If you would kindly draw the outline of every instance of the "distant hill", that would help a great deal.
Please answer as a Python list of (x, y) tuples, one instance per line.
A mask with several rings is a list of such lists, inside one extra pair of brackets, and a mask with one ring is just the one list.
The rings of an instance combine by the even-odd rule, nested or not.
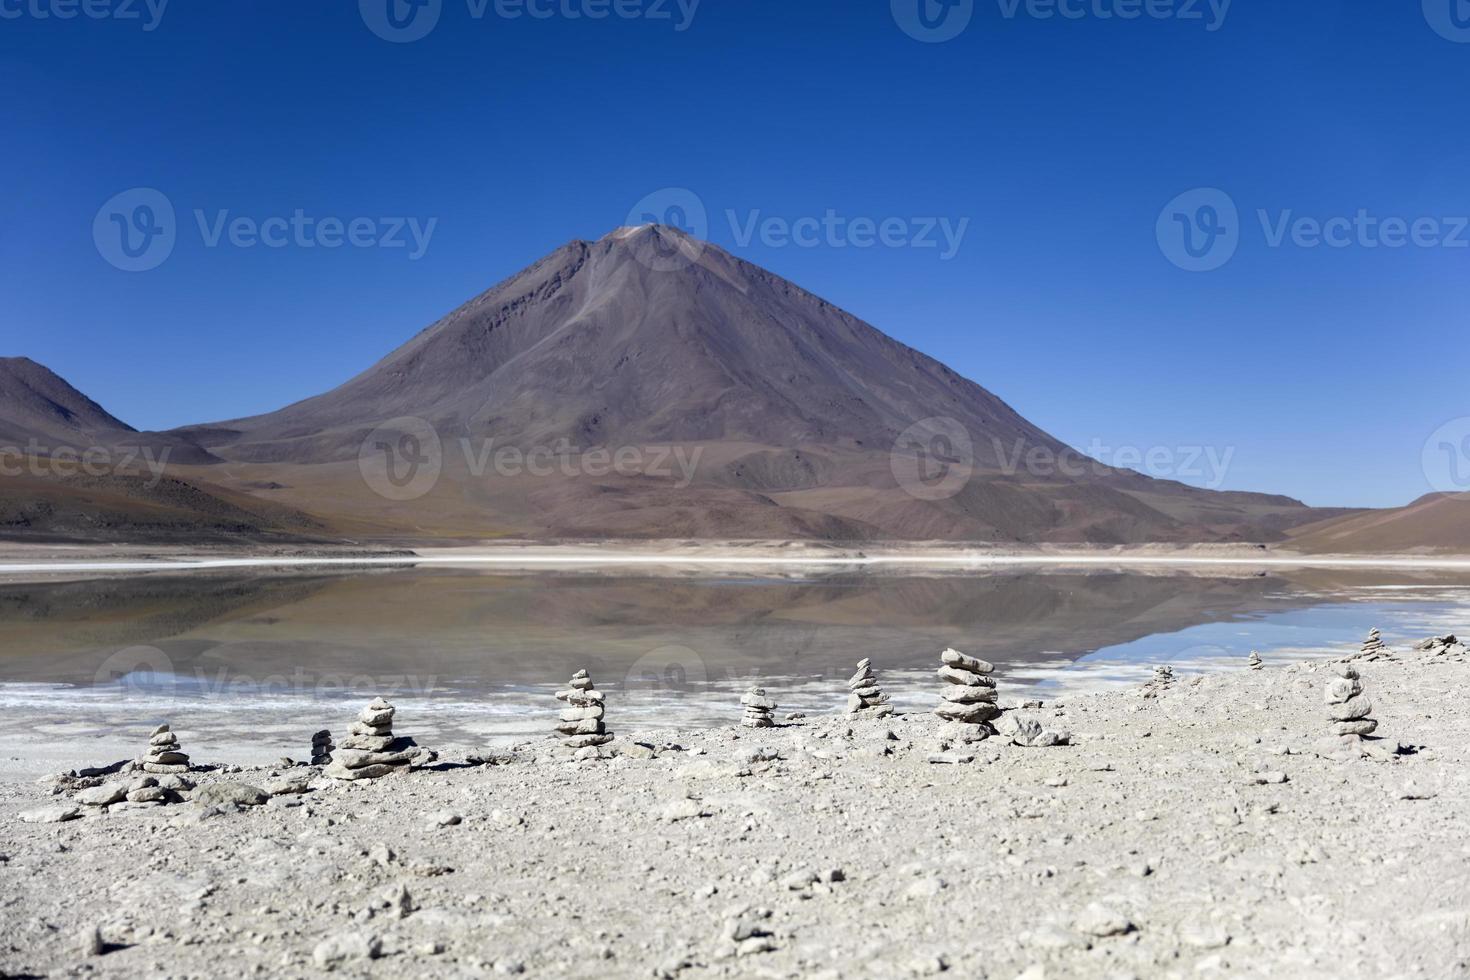
[(1361, 512), (1301, 526), (1293, 531), (1289, 543), (1291, 548), (1318, 553), (1444, 553), (1470, 554), (1470, 494), (1433, 493), (1425, 496), (1402, 508)]
[(33, 438), (47, 445), (63, 444), (82, 447), (96, 443), (100, 439), (111, 440), (135, 430), (116, 418), (49, 369), (26, 357), (0, 357), (0, 443), (23, 447)]

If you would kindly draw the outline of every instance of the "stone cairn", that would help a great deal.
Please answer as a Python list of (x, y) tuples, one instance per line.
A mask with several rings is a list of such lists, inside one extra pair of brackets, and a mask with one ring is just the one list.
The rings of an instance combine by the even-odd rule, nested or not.
[(152, 732), (147, 753), (141, 762), (141, 767), (145, 772), (157, 774), (171, 774), (187, 772), (190, 768), (189, 757), (182, 751), (176, 734), (171, 732), (169, 725), (162, 724)]
[(1364, 695), (1358, 671), (1349, 664), (1336, 664), (1332, 669), (1335, 674), (1325, 688), (1324, 697), (1332, 727), (1332, 736), (1348, 741), (1356, 741), (1376, 730), (1377, 722), (1371, 716), (1373, 707), (1371, 700)]
[(331, 735), (329, 730), (321, 730), (314, 734), (312, 739), (311, 766), (325, 766), (332, 762), (332, 753), (336, 747), (333, 743)]
[(764, 689), (759, 687), (751, 687), (741, 699), (744, 710), (741, 722), (742, 726), (752, 728), (767, 728), (776, 726), (773, 714), (777, 707), (777, 703), (769, 697)]
[(1263, 661), (1258, 652), (1252, 650), (1248, 659), (1248, 666), (1250, 670), (1261, 670), (1263, 667)]
[(613, 740), (613, 734), (606, 730), (604, 722), (604, 694), (596, 689), (586, 669), (576, 671), (570, 681), (567, 689), (556, 692), (556, 698), (567, 704), (561, 711), (557, 731), (565, 736), (562, 744), (574, 750), (605, 745)]
[(1154, 698), (1171, 686), (1175, 679), (1172, 665), (1155, 665), (1152, 678), (1144, 686), (1142, 694), (1143, 698)]
[(1372, 661), (1393, 659), (1392, 651), (1382, 642), (1380, 631), (1376, 628), (1372, 628), (1367, 636), (1361, 644), (1360, 651), (1349, 659), (1356, 660)]
[(379, 696), (360, 711), (348, 737), (332, 751), (331, 762), (324, 771), (325, 775), (344, 780), (372, 779), (407, 770), (420, 753), (410, 739), (395, 737), (392, 730), (395, 708)]
[(850, 692), (846, 711), (850, 715), (863, 715), (873, 718), (881, 718), (893, 713), (893, 708), (888, 703), (888, 697), (880, 689), (868, 658), (864, 658), (857, 665), (857, 672), (847, 681)]
[(977, 734), (982, 738), (991, 733), (987, 723), (1001, 715), (997, 700), (996, 682), (989, 676), (994, 670), (994, 666), (986, 661), (965, 655), (953, 649), (945, 649), (941, 655), (942, 666), (937, 671), (939, 677), (948, 683), (941, 694), (941, 701), (933, 710), (936, 715), (948, 721), (977, 727)]

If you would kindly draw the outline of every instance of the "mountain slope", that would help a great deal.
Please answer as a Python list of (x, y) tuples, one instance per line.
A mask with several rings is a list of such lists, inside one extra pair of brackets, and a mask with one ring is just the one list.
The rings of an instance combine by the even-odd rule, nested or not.
[(26, 357), (0, 357), (0, 441), (23, 449), (32, 438), (47, 447), (58, 445), (84, 447), (93, 444), (100, 438), (110, 439), (136, 431), (116, 418), (49, 369)]
[[(1063, 448), (987, 391), (807, 292), (703, 242), (698, 260), (677, 271), (659, 271), (643, 254), (687, 247), (688, 239), (669, 229), (652, 226), (593, 242), (575, 241), (454, 311), (365, 372), (335, 390), (267, 415), (194, 430), (200, 442), (236, 459), (309, 461), (356, 456), (361, 440), (377, 421), (403, 415), (423, 418), (441, 432), (493, 437), (526, 447), (567, 439), (577, 446), (725, 441), (782, 447), (816, 444), (832, 447), (889, 446), (898, 434), (918, 419), (941, 414), (1010, 443)], [(976, 447), (990, 462), (998, 462), (989, 442)]]
[[(653, 225), (619, 230), (596, 242), (574, 241), (448, 314), (363, 373), (335, 389), (269, 414), (180, 430), (170, 435), (231, 463), (232, 486), (273, 485), (273, 497), (321, 514), (324, 502), (356, 532), (473, 539), (507, 535), (882, 538), (1098, 542), (1280, 540), (1285, 529), (1321, 516), (1288, 497), (1214, 493), (1101, 466), (1073, 452), (983, 388), (782, 278), (672, 229)], [(427, 460), (434, 475), (409, 493), (370, 477), (367, 467), (411, 463), (405, 480)], [(1074, 473), (1014, 466), (1034, 453), (1080, 464)], [(697, 463), (686, 472), (658, 471), (649, 461), (673, 448)], [(590, 461), (621, 453), (639, 464), (616, 471)], [(536, 472), (536, 455), (555, 462)]]
[(1295, 530), (1289, 540), (1292, 548), (1315, 553), (1470, 553), (1470, 494), (1431, 493), (1405, 507), (1356, 513), (1306, 525)]

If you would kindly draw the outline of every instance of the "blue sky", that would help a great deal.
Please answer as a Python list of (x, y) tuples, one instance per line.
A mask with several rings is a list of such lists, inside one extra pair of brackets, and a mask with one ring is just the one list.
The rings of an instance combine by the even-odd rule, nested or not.
[[(90, 0), (97, 15), (60, 19), (70, 0), (0, 0), (0, 180), (1, 351), (43, 361), (133, 426), (158, 428), (264, 412), (341, 383), (457, 304), (572, 238), (596, 238), (622, 223), (647, 194), (663, 215), (671, 187), (694, 192), (711, 240), (824, 296), (994, 391), (1039, 425), (1080, 448), (1169, 448), (1179, 469), (1196, 446), (1229, 463), (1181, 473), (1191, 482), (1288, 493), (1316, 504), (1397, 505), (1430, 491), (1422, 455), (1433, 432), (1470, 414), (1464, 291), (1470, 265), (1470, 132), (1465, 125), (1470, 32), (1430, 1), (1263, 0), (1065, 0), (1066, 18), (1047, 0), (970, 0), (948, 11), (927, 0), (929, 19), (950, 40), (918, 40), (917, 0), (617, 0), (442, 0), (434, 28), (417, 41), (387, 41), (386, 1), (235, 4)], [(93, 223), (108, 200), (136, 188), (156, 188), (176, 213), (172, 251), (151, 271), (123, 271), (98, 246)], [(293, 217), (360, 220), (361, 241), (403, 240), (406, 247), (253, 244), (209, 234), (221, 222)], [(831, 216), (838, 230), (796, 245), (781, 238), (781, 223)], [(1224, 201), (1238, 212), (1215, 241), (1203, 208)], [(1331, 225), (1338, 245), (1316, 244), (1311, 224), (1359, 216), (1357, 228)], [(1417, 241), (1390, 248), (1392, 219), (1417, 222)], [(888, 242), (861, 247), (863, 221), (888, 224)], [(1200, 272), (1169, 230), (1207, 249)], [(396, 218), (433, 228), (421, 250)], [(1168, 15), (1121, 17), (1131, 7)]]

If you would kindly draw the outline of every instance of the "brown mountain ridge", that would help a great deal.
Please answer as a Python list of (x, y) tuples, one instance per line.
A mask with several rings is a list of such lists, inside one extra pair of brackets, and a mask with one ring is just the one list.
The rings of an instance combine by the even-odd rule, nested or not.
[[(96, 427), (99, 440), (130, 439), (173, 448), (169, 476), (274, 506), (338, 535), (360, 540), (481, 540), (499, 537), (898, 540), (1091, 543), (1282, 541), (1298, 526), (1343, 516), (1276, 495), (1206, 491), (1089, 461), (1019, 415), (991, 392), (794, 284), (674, 229), (651, 225), (618, 230), (597, 241), (573, 241), (457, 308), (344, 385), (268, 414), (152, 434)], [(0, 406), (0, 433), (36, 425), (37, 409), (13, 409), (8, 387)], [(1070, 461), (1067, 468), (1014, 466), (1035, 458)], [(48, 399), (81, 417), (79, 395)], [(111, 416), (87, 415), (95, 427)]]

